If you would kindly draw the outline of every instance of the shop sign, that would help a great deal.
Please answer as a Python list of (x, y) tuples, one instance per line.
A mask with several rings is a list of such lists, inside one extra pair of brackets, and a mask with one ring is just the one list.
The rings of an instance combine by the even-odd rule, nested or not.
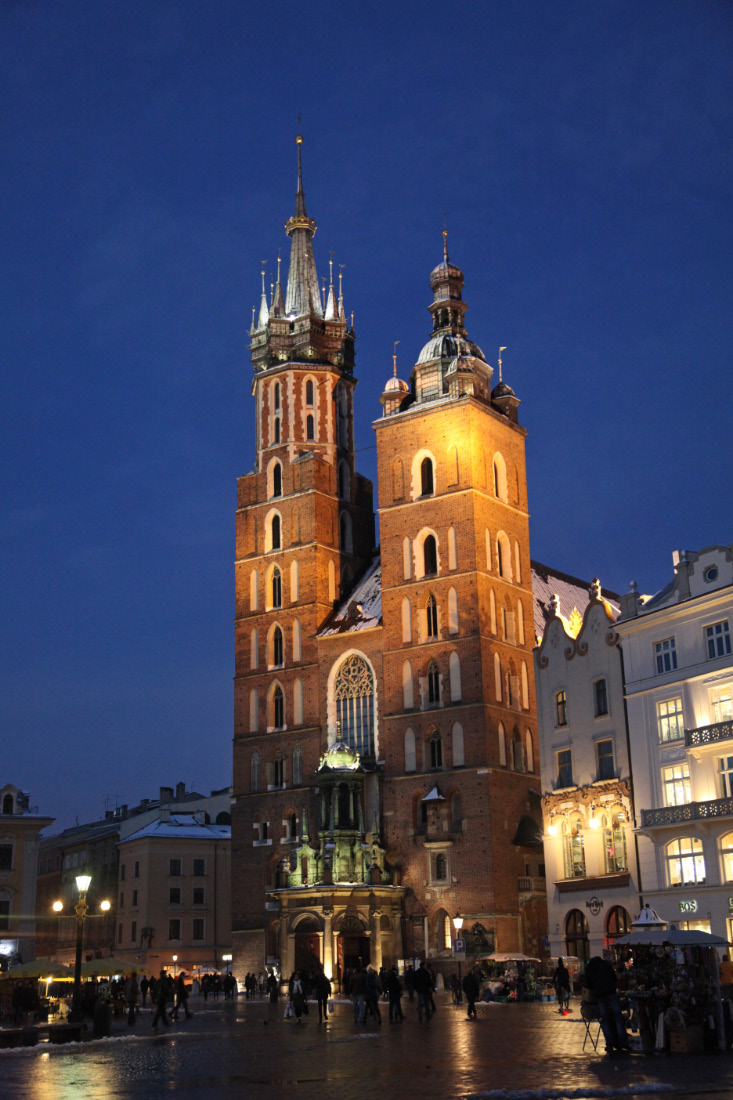
[(697, 901), (693, 899), (694, 900), (680, 901), (679, 905), (681, 913), (695, 913), (697, 910)]
[(600, 912), (604, 905), (603, 901), (596, 896), (592, 896), (586, 903), (586, 908), (588, 908), (593, 916), (597, 916)]
[(728, 897), (728, 905), (729, 909), (733, 910), (733, 896), (729, 896), (731, 897)]

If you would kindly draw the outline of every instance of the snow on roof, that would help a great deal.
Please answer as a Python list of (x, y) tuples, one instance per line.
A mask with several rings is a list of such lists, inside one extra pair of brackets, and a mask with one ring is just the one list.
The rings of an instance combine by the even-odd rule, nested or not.
[(171, 814), (169, 820), (156, 819), (136, 832), (130, 834), (120, 843), (125, 843), (143, 838), (209, 839), (213, 840), (230, 839), (231, 833), (231, 827), (227, 825), (206, 824), (198, 822), (193, 814)]
[(375, 628), (382, 625), (381, 585), (381, 558), (377, 552), (366, 571), (353, 589), (332, 614), (318, 633), (318, 637), (323, 637)]
[[(551, 616), (550, 603), (552, 596), (556, 594), (559, 600), (559, 612), (567, 621), (577, 616), (581, 622), (590, 601), (590, 583), (553, 569), (538, 562), (531, 561), (535, 637), (540, 640), (544, 633), (546, 623)], [(620, 612), (619, 594), (602, 587), (601, 594), (603, 599), (608, 602), (616, 617)]]

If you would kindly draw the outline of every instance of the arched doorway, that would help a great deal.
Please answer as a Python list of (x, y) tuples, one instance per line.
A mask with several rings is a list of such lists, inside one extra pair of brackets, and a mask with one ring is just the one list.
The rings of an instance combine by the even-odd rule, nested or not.
[(583, 968), (587, 962), (589, 957), (589, 927), (585, 916), (580, 910), (572, 909), (566, 917), (566, 951), (568, 955), (578, 957)]
[(370, 946), (370, 940), (362, 923), (356, 915), (347, 915), (342, 922), (339, 931), (337, 945), (339, 972), (339, 977), (342, 981), (345, 970), (353, 970), (358, 966), (365, 968), (371, 961)]
[(614, 941), (618, 938), (631, 932), (631, 917), (627, 910), (621, 906), (614, 906), (609, 910), (606, 923), (606, 940), (605, 947), (610, 948)]
[(321, 950), (320, 925), (316, 917), (307, 917), (300, 921), (296, 927), (294, 941), (294, 969), (302, 973), (315, 973), (321, 963)]

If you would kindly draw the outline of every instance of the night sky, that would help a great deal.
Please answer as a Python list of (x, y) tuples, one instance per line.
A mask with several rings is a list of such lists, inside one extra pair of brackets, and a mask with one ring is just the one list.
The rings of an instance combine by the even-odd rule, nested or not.
[(261, 261), (289, 255), (283, 225), (294, 209), (297, 116), (301, 114), (307, 212), (319, 222), (314, 248), (321, 277), (333, 249), (357, 332), (357, 441), (360, 471), (375, 477), (374, 421), (397, 339), (399, 372), (405, 379), (430, 331), (428, 273), (440, 260), (445, 212), (451, 259), (465, 271), (468, 333), (493, 363), (504, 344), (504, 377), (521, 398), (520, 417), (529, 432), (527, 452), (533, 558), (622, 592), (633, 578), (648, 593), (670, 579), (672, 550), (733, 541), (730, 507), (733, 453), (729, 370), (733, 152), (730, 4), (721, 0), (437, 3), (259, 3), (242, 0), (4, 0), (0, 5), (2, 312), (1, 733), (3, 782), (14, 782), (63, 827), (181, 781), (203, 792), (228, 785), (231, 775), (235, 483), (255, 458), (247, 331), (259, 296)]

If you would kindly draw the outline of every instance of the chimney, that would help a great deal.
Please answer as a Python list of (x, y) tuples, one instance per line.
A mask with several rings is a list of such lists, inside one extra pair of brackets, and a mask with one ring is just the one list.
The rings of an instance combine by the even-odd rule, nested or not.
[(173, 801), (173, 787), (160, 787), (160, 804), (168, 803)]
[(178, 782), (176, 786), (176, 792), (175, 797), (176, 801), (181, 801), (185, 799), (186, 789), (185, 782)]

